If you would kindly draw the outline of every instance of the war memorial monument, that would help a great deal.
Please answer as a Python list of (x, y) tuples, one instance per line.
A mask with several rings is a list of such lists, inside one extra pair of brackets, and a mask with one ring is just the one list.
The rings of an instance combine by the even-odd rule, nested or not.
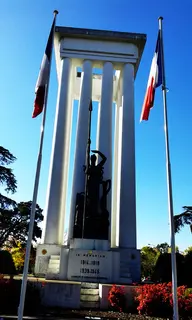
[[(91, 283), (108, 284), (129, 284), (140, 280), (140, 253), (137, 248), (136, 237), (135, 144), (134, 113), (134, 83), (147, 37), (143, 34), (106, 31), (65, 27), (56, 27), (54, 42), (58, 83), (58, 90), (49, 177), (45, 210), (45, 224), (41, 244), (38, 244), (35, 268), (35, 274), (49, 279)], [(67, 199), (67, 190), (69, 174), (70, 149), (71, 145), (73, 104), (74, 100), (78, 100), (78, 113), (74, 159), (74, 164), (71, 199)], [(97, 125), (96, 150), (93, 150), (90, 132), (93, 124), (92, 111), (96, 104), (93, 102), (98, 102), (98, 114)], [(70, 211), (67, 244), (64, 245), (64, 237), (66, 210), (66, 201), (70, 201)], [(113, 108), (115, 108), (115, 120), (113, 125), (112, 118)], [(101, 70), (96, 74), (94, 70)]]

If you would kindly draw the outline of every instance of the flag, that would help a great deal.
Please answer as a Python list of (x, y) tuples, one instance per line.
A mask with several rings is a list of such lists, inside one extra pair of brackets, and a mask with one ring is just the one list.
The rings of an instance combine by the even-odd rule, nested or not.
[(51, 55), (53, 46), (53, 42), (55, 23), (55, 18), (56, 20), (55, 16), (54, 18), (49, 36), (45, 52), (42, 61), (35, 89), (35, 95), (34, 108), (33, 112), (32, 117), (33, 118), (37, 117), (43, 110), (45, 95), (46, 85), (48, 84), (50, 72), (51, 60)]
[(159, 31), (156, 45), (156, 49), (154, 54), (152, 62), (148, 81), (147, 88), (143, 105), (141, 115), (140, 121), (144, 120), (148, 120), (150, 109), (153, 107), (155, 95), (155, 89), (162, 84), (162, 67), (161, 50), (160, 33)]

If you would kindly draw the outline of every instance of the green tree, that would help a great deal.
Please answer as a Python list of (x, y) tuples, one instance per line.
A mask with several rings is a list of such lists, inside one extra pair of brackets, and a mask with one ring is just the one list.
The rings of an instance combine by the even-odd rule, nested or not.
[(184, 284), (188, 286), (190, 288), (192, 288), (192, 274), (191, 270), (192, 262), (192, 250), (191, 250), (188, 248), (191, 248), (192, 249), (192, 247), (187, 248), (190, 250), (188, 250), (188, 251), (184, 256), (184, 273), (183, 271), (184, 279)]
[(16, 271), (13, 259), (11, 255), (8, 251), (4, 250), (0, 250), (0, 274), (9, 274), (10, 276), (14, 276), (16, 273)]
[[(152, 280), (156, 282), (168, 282), (172, 281), (172, 271), (171, 258), (171, 254), (169, 253), (164, 253), (160, 254), (156, 263), (152, 277)], [(183, 279), (184, 274), (183, 270), (184, 264), (184, 257), (182, 254), (178, 253), (176, 253), (177, 273), (178, 284), (180, 285), (184, 284)]]
[[(29, 202), (21, 202), (17, 204), (16, 203), (12, 206), (7, 208), (0, 208), (0, 247), (9, 242), (13, 237), (16, 241), (20, 241), (23, 244), (25, 244), (27, 238), (30, 219), (31, 208), (32, 202), (28, 201)], [(33, 238), (34, 241), (41, 237), (41, 229), (38, 224), (43, 220), (42, 209), (37, 204), (36, 206), (35, 219), (34, 223)]]
[[(19, 271), (19, 273), (23, 272), (24, 262), (25, 260), (26, 248), (25, 244), (12, 238), (11, 240), (6, 247), (6, 249), (11, 255), (14, 262), (15, 267), (18, 273)], [(33, 272), (35, 262), (36, 250), (32, 245), (31, 247), (30, 257), (29, 266), (29, 272)]]
[(192, 253), (192, 246), (189, 246), (188, 248), (184, 250), (184, 255), (189, 254), (187, 253)]
[(158, 251), (162, 254), (163, 253), (168, 253), (169, 248), (170, 248), (169, 244), (165, 242), (165, 243), (158, 244), (156, 247), (157, 251)]
[(147, 278), (145, 277), (150, 277), (153, 273), (155, 265), (159, 255), (160, 254), (156, 248), (153, 248), (149, 246), (144, 246), (141, 250), (141, 276)]
[(182, 213), (174, 216), (175, 229), (175, 233), (178, 233), (181, 229), (183, 227), (186, 225), (190, 225), (191, 232), (192, 230), (192, 206), (184, 206), (183, 209), (186, 210)]
[[(16, 191), (17, 187), (17, 182), (14, 174), (13, 173), (12, 169), (9, 167), (8, 166), (13, 163), (16, 159), (10, 152), (10, 151), (0, 146), (0, 186), (1, 184), (4, 188), (4, 191), (6, 191), (6, 193), (10, 193), (9, 192), (13, 193)], [(13, 206), (15, 205), (15, 201), (12, 200), (6, 196), (0, 193), (0, 208), (5, 208), (8, 206)]]

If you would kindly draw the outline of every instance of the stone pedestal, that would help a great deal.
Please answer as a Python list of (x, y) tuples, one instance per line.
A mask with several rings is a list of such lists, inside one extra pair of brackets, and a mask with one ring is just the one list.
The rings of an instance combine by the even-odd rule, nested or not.
[(102, 250), (79, 249), (73, 248), (70, 249), (64, 246), (48, 245), (39, 245), (37, 251), (38, 257), (36, 260), (35, 268), (35, 272), (36, 276), (43, 277), (47, 279), (56, 279), (74, 281), (88, 282), (107, 283), (119, 283), (119, 278), (120, 254), (117, 252)]
[(47, 274), (49, 262), (52, 255), (61, 257), (60, 256), (61, 252), (61, 246), (59, 245), (40, 244), (37, 248), (35, 266), (35, 275), (36, 273), (39, 277), (43, 276), (43, 277)]

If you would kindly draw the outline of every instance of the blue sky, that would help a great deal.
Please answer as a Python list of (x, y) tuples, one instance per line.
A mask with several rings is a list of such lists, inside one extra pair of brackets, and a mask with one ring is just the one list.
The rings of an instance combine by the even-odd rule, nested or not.
[[(138, 247), (149, 244), (155, 245), (165, 241), (170, 242), (167, 198), (164, 133), (162, 96), (159, 88), (156, 93), (155, 106), (150, 115), (150, 121), (140, 124), (139, 119), (147, 82), (150, 66), (155, 47), (158, 28), (158, 18), (161, 14), (164, 18), (164, 44), (167, 85), (169, 89), (168, 96), (168, 109), (174, 204), (174, 213), (181, 213), (183, 205), (192, 205), (192, 172), (191, 168), (192, 146), (191, 142), (192, 132), (191, 120), (192, 116), (191, 99), (191, 72), (192, 68), (191, 55), (192, 48), (191, 33), (191, 18), (192, 4), (191, 0), (163, 0), (159, 1), (145, 0), (104, 0), (82, 0), (28, 1), (0, 0), (0, 39), (1, 43), (0, 58), (0, 92), (1, 102), (0, 107), (1, 113), (0, 144), (11, 151), (18, 158), (13, 167), (18, 183), (18, 191), (13, 197), (18, 201), (26, 201), (31, 199), (32, 195), (38, 148), (41, 117), (31, 119), (34, 97), (34, 90), (41, 61), (52, 21), (52, 13), (54, 9), (59, 10), (57, 25), (62, 26), (80, 27), (143, 33), (147, 33), (147, 41), (135, 84), (136, 163), (137, 199), (137, 229)], [(38, 203), (44, 208), (48, 175), (57, 90), (57, 81), (55, 67), (55, 62), (53, 58), (48, 104), (46, 127), (41, 175), (38, 198)], [(192, 244), (192, 236), (188, 228), (184, 228), (176, 238), (176, 243), (182, 251)], [(75, 104), (74, 119), (76, 115), (77, 106)]]

